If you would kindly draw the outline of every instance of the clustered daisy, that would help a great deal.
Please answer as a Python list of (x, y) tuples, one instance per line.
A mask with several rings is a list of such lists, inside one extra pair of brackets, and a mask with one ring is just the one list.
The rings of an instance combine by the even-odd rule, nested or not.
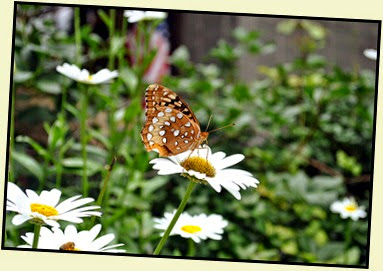
[(157, 158), (150, 161), (154, 169), (158, 170), (158, 174), (161, 175), (180, 174), (201, 183), (208, 183), (217, 193), (221, 192), (222, 187), (228, 191), (237, 199), (241, 199), (240, 189), (245, 189), (249, 187), (257, 187), (259, 181), (253, 177), (253, 175), (245, 170), (228, 168), (238, 163), (244, 159), (244, 155), (238, 154), (227, 156), (223, 151), (213, 153), (209, 147), (206, 144), (204, 147), (191, 151), (187, 151), (174, 156), (170, 156), (165, 158)]
[(341, 218), (346, 219), (346, 218), (350, 218), (356, 222), (359, 218), (363, 218), (367, 215), (365, 209), (364, 211), (364, 206), (358, 206), (358, 205), (354, 198), (350, 197), (351, 198), (345, 198), (341, 201), (336, 201), (331, 204), (330, 209), (332, 212), (340, 214)]
[(117, 77), (119, 72), (115, 71), (111, 71), (108, 69), (103, 69), (94, 74), (90, 74), (88, 70), (84, 69), (81, 70), (80, 68), (73, 64), (64, 63), (63, 65), (59, 66), (56, 67), (57, 72), (58, 72), (74, 80), (82, 83), (94, 85), (108, 82), (112, 79)]
[[(217, 240), (221, 240), (224, 229), (229, 223), (225, 220), (224, 220), (222, 216), (215, 214), (208, 215), (202, 214), (192, 216), (185, 212), (181, 214), (170, 234), (171, 235), (179, 235), (184, 238), (191, 238), (194, 242), (198, 243), (202, 240), (210, 239)], [(163, 218), (158, 218), (154, 219), (155, 224), (154, 228), (165, 231), (168, 227), (176, 212), (176, 209), (172, 213), (168, 212), (165, 213)]]
[[(55, 228), (49, 229), (45, 227), (41, 228), (40, 236), (38, 246), (39, 249), (65, 250), (74, 251), (108, 252), (116, 253), (125, 252), (125, 249), (115, 249), (118, 247), (123, 246), (123, 244), (107, 245), (115, 238), (114, 234), (107, 234), (98, 238), (97, 237), (101, 230), (101, 225), (97, 224), (90, 229), (78, 232), (76, 228), (72, 225), (68, 225), (63, 232), (60, 228)], [(17, 246), (20, 248), (32, 248), (32, 245), (35, 233), (29, 232), (20, 237), (28, 244)]]
[[(83, 198), (79, 195), (68, 198), (60, 203), (61, 193), (58, 189), (53, 189), (49, 191), (44, 190), (38, 195), (35, 191), (28, 189), (24, 192), (14, 183), (8, 182), (6, 210), (18, 213), (12, 219), (13, 225), (20, 225), (27, 221), (35, 224), (35, 231), (38, 224), (39, 234), (35, 236), (31, 231), (20, 237), (28, 244), (17, 246), (21, 248), (33, 248), (78, 251), (121, 252), (125, 252), (125, 250), (116, 248), (124, 244), (108, 245), (115, 237), (114, 234), (109, 234), (96, 238), (101, 230), (101, 225), (98, 224), (88, 231), (82, 231), (78, 232), (74, 225), (68, 225), (63, 232), (58, 221), (65, 221), (75, 223), (81, 223), (84, 217), (97, 216), (101, 216), (101, 212), (95, 210), (101, 208), (97, 205), (83, 206), (94, 201), (94, 198)], [(53, 227), (50, 229), (40, 225), (47, 225)]]
[(59, 227), (59, 223), (57, 221), (62, 220), (74, 223), (79, 223), (83, 222), (82, 218), (92, 216), (101, 216), (101, 212), (95, 211), (94, 210), (99, 209), (99, 206), (87, 206), (78, 208), (95, 200), (91, 198), (81, 198), (81, 195), (74, 196), (59, 203), (61, 196), (61, 192), (57, 189), (53, 189), (49, 191), (42, 191), (40, 195), (32, 190), (27, 189), (25, 194), (15, 183), (8, 182), (6, 211), (11, 211), (19, 213), (12, 218), (12, 224), (19, 225), (29, 220), (37, 223), (44, 224), (54, 227)]

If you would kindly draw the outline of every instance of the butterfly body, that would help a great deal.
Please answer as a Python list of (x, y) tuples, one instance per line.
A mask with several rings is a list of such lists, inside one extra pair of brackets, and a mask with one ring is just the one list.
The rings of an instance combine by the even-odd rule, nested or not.
[(162, 156), (170, 156), (198, 148), (201, 143), (207, 139), (209, 133), (201, 131), (199, 123), (187, 103), (175, 93), (166, 87), (156, 84), (148, 85), (145, 95), (146, 109), (145, 116), (146, 120), (143, 128), (141, 132), (141, 137), (147, 151), (157, 151)]

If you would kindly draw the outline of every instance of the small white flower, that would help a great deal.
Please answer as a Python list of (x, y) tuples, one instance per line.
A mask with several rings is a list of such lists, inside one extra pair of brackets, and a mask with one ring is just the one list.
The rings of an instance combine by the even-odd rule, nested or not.
[(124, 16), (128, 18), (128, 22), (130, 23), (134, 23), (145, 20), (154, 20), (163, 19), (167, 17), (167, 13), (163, 12), (148, 11), (132, 10), (128, 10), (124, 12)]
[[(208, 216), (205, 214), (201, 214), (192, 216), (187, 213), (182, 213), (178, 219), (171, 232), (170, 235), (179, 235), (184, 238), (192, 238), (193, 242), (199, 243), (201, 239), (203, 240), (210, 239), (217, 240), (221, 240), (224, 229), (228, 224), (228, 222), (222, 218), (222, 216), (216, 214), (212, 214)], [(154, 218), (155, 228), (165, 231), (168, 227), (176, 211), (173, 211), (173, 213), (167, 212), (165, 213), (164, 218)], [(162, 232), (161, 236), (164, 234)]]
[(91, 211), (100, 208), (99, 206), (88, 206), (77, 208), (94, 201), (92, 198), (84, 198), (80, 199), (81, 195), (74, 196), (58, 204), (61, 196), (61, 191), (54, 189), (47, 191), (42, 191), (40, 196), (34, 191), (27, 189), (25, 194), (15, 183), (8, 182), (7, 197), (7, 211), (13, 211), (19, 213), (13, 217), (12, 222), (15, 225), (19, 225), (29, 220), (40, 223), (44, 223), (53, 227), (60, 227), (58, 220), (63, 220), (75, 223), (80, 223), (84, 221), (80, 217), (101, 216), (101, 212), (95, 211)]
[(65, 63), (61, 66), (57, 66), (56, 68), (57, 72), (58, 72), (76, 81), (87, 84), (91, 84), (93, 85), (98, 84), (105, 83), (118, 76), (118, 72), (116, 71), (111, 71), (107, 69), (103, 69), (99, 71), (95, 74), (90, 74), (88, 70), (84, 69), (80, 70), (80, 68), (73, 64), (71, 65), (67, 63)]
[(252, 174), (244, 170), (236, 169), (229, 169), (228, 167), (236, 164), (244, 159), (244, 155), (238, 154), (228, 156), (223, 152), (217, 152), (212, 154), (211, 149), (206, 145), (202, 148), (196, 149), (190, 155), (191, 151), (187, 151), (174, 156), (170, 156), (165, 158), (157, 158), (150, 161), (153, 165), (153, 169), (159, 170), (158, 175), (167, 175), (179, 173), (185, 176), (190, 176), (197, 179), (198, 182), (207, 183), (217, 192), (220, 193), (222, 186), (233, 195), (237, 199), (241, 198), (239, 191), (248, 187), (257, 187), (259, 181), (252, 176)]
[(359, 218), (363, 218), (367, 215), (364, 209), (364, 206), (358, 206), (354, 198), (344, 198), (343, 201), (336, 201), (331, 204), (330, 209), (332, 212), (340, 214), (341, 218), (345, 219), (349, 217), (353, 220), (355, 221), (359, 219)]
[(364, 53), (365, 57), (370, 58), (368, 59), (376, 60), (377, 58), (377, 50), (373, 49), (365, 49), (363, 53)]
[[(96, 239), (101, 230), (101, 225), (97, 224), (91, 229), (78, 232), (76, 228), (72, 225), (67, 226), (64, 231), (58, 228), (52, 228), (52, 230), (45, 227), (41, 227), (40, 235), (37, 248), (40, 249), (64, 250), (75, 251), (107, 252), (126, 252), (122, 249), (114, 249), (117, 247), (123, 246), (124, 244), (107, 245), (115, 238), (114, 234), (107, 234)], [(21, 237), (28, 245), (19, 245), (18, 248), (32, 248), (34, 233), (30, 232)]]

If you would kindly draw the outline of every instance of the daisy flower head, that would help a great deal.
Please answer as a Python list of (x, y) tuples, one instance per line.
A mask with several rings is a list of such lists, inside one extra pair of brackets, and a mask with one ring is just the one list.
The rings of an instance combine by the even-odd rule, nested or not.
[[(76, 228), (72, 225), (67, 226), (64, 231), (59, 228), (55, 228), (49, 229), (45, 227), (41, 228), (39, 241), (37, 249), (65, 250), (70, 251), (79, 251), (102, 252), (110, 252), (114, 253), (125, 252), (125, 250), (116, 248), (125, 245), (123, 244), (107, 245), (115, 238), (114, 234), (107, 234), (97, 238), (101, 230), (101, 225), (99, 224), (92, 227), (91, 229), (78, 232)], [(28, 244), (17, 246), (20, 248), (32, 248), (32, 245), (35, 233), (29, 232), (20, 237)]]
[[(217, 240), (221, 240), (224, 229), (229, 223), (225, 220), (224, 220), (222, 216), (215, 214), (208, 215), (202, 214), (192, 216), (185, 212), (181, 214), (173, 228), (170, 235), (179, 235), (184, 238), (191, 238), (194, 242), (198, 243), (202, 240), (210, 239)], [(154, 218), (155, 226), (153, 226), (157, 229), (165, 231), (168, 227), (170, 223), (176, 212), (174, 209), (173, 213), (166, 212), (163, 218)]]
[(88, 70), (84, 69), (81, 70), (80, 68), (73, 64), (64, 63), (63, 65), (59, 66), (56, 67), (57, 72), (58, 72), (78, 82), (79, 82), (87, 84), (95, 85), (108, 82), (112, 79), (117, 77), (119, 72), (115, 71), (111, 71), (108, 69), (103, 69), (94, 74), (90, 74)]
[(135, 23), (140, 21), (157, 20), (165, 19), (167, 17), (167, 13), (163, 12), (149, 11), (131, 10), (127, 10), (124, 12), (124, 16), (128, 18), (128, 22), (131, 23)]
[(345, 198), (341, 201), (336, 201), (331, 204), (330, 209), (332, 212), (340, 214), (341, 218), (345, 219), (350, 217), (352, 220), (356, 221), (360, 218), (364, 218), (367, 215), (365, 209), (364, 211), (364, 206), (358, 206), (358, 205), (354, 198)]
[(232, 194), (236, 199), (241, 200), (240, 189), (245, 189), (249, 187), (257, 187), (259, 181), (252, 176), (252, 174), (244, 170), (228, 168), (238, 163), (244, 159), (244, 155), (238, 154), (228, 156), (223, 152), (212, 153), (211, 149), (206, 144), (202, 147), (191, 151), (187, 151), (176, 155), (162, 158), (157, 158), (150, 161), (154, 169), (158, 170), (159, 175), (181, 174), (191, 180), (200, 183), (209, 184), (217, 193), (221, 192), (222, 187)]
[(375, 60), (377, 59), (377, 50), (373, 49), (365, 49), (363, 52), (364, 56), (370, 59)]
[(11, 211), (19, 213), (13, 217), (12, 222), (15, 225), (20, 225), (26, 221), (30, 221), (33, 223), (46, 224), (53, 227), (59, 227), (60, 225), (57, 221), (62, 220), (74, 223), (79, 223), (83, 222), (82, 217), (97, 216), (101, 216), (101, 212), (92, 211), (101, 207), (97, 206), (87, 206), (78, 208), (95, 200), (91, 198), (81, 198), (81, 195), (74, 196), (59, 203), (61, 195), (61, 191), (54, 189), (47, 191), (43, 190), (39, 196), (35, 191), (27, 189), (25, 194), (15, 183), (8, 182), (6, 211)]

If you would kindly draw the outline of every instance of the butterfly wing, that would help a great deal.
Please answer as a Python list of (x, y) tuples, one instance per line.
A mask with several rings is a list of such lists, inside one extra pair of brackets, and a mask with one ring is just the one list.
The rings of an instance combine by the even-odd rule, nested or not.
[(147, 150), (150, 151), (154, 150), (160, 153), (160, 156), (169, 156), (178, 154), (198, 146), (201, 132), (198, 121), (189, 107), (180, 97), (168, 88), (156, 84), (152, 84), (147, 88), (145, 97), (146, 105), (146, 114), (145, 112), (146, 121), (141, 133), (142, 139)]

